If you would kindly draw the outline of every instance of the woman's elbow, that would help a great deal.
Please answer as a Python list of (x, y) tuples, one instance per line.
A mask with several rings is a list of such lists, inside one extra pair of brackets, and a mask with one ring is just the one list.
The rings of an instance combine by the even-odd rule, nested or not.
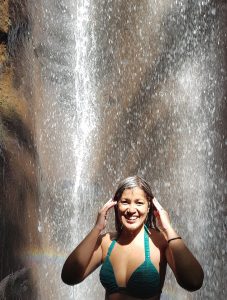
[(72, 274), (71, 272), (67, 272), (63, 267), (63, 269), (61, 273), (61, 278), (64, 283), (71, 286), (78, 284), (84, 280), (83, 276), (79, 276), (79, 274)]
[(191, 292), (199, 290), (202, 286), (203, 285), (204, 275), (203, 271), (201, 270), (200, 274), (196, 275), (198, 276), (192, 276), (194, 277), (189, 279), (191, 280), (189, 280), (178, 282), (180, 286), (187, 290)]
[(198, 290), (202, 287), (203, 281), (201, 281), (199, 282), (191, 283), (191, 284), (185, 287), (185, 289), (189, 291), (189, 292), (193, 292)]
[(192, 287), (193, 288), (192, 292), (193, 291), (199, 290), (202, 287), (204, 278), (204, 273), (202, 268), (200, 265), (200, 269), (197, 275), (196, 277), (195, 275), (195, 279), (194, 279)]
[(71, 286), (78, 284), (83, 281), (83, 279), (79, 279), (71, 278), (66, 276), (62, 276), (61, 274), (61, 278), (64, 283)]

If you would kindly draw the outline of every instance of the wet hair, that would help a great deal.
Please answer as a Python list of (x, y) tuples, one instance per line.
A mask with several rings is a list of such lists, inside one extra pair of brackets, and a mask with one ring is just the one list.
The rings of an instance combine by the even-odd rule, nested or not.
[[(145, 194), (148, 202), (150, 206), (147, 218), (145, 223), (148, 228), (153, 228), (157, 229), (155, 218), (153, 211), (154, 211), (154, 207), (152, 201), (154, 197), (152, 192), (150, 186), (147, 181), (146, 181), (141, 177), (137, 175), (133, 176), (128, 177), (120, 182), (114, 196), (113, 200), (118, 202), (120, 200), (124, 190), (128, 189), (132, 189), (137, 187), (144, 191)], [(122, 228), (120, 221), (118, 217), (118, 209), (116, 205), (114, 206), (115, 216), (115, 227), (118, 234), (119, 235), (121, 231), (121, 226)]]

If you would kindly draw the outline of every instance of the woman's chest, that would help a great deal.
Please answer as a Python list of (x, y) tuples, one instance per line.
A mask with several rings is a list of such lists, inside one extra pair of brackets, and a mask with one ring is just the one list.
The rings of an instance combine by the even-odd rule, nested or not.
[[(151, 241), (149, 244), (149, 252), (145, 250), (144, 245), (142, 244), (124, 245), (116, 244), (109, 258), (111, 263), (116, 281), (118, 285), (122, 287), (126, 287), (132, 276), (139, 273), (148, 271), (149, 273), (151, 266), (155, 273), (159, 273), (162, 260), (162, 254), (159, 248), (155, 246)], [(146, 269), (149, 268), (149, 270)]]

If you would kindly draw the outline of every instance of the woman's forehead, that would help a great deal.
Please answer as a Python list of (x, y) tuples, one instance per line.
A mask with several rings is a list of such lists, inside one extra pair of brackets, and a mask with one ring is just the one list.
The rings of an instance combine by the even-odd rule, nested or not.
[(128, 198), (126, 197), (141, 198), (147, 198), (145, 193), (142, 189), (138, 187), (133, 187), (135, 188), (129, 188), (124, 190), (121, 197), (124, 197)]

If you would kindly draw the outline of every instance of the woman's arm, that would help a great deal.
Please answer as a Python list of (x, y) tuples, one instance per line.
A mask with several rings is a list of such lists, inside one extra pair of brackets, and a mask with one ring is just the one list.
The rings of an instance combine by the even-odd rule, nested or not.
[[(167, 261), (173, 271), (177, 281), (181, 287), (185, 289), (190, 291), (194, 291), (200, 289), (203, 282), (204, 274), (201, 266), (197, 260), (184, 243), (182, 239), (174, 239), (169, 242), (166, 251), (166, 255)], [(171, 226), (168, 214), (162, 207), (156, 199), (154, 198), (153, 202), (157, 210), (155, 213), (158, 224), (167, 241), (174, 238), (179, 237), (175, 231)]]
[(111, 199), (103, 206), (99, 212), (96, 223), (94, 227), (84, 239), (75, 249), (69, 256), (65, 262), (62, 271), (61, 277), (64, 283), (71, 285), (73, 285), (81, 282), (101, 264), (102, 258), (102, 236), (100, 236), (101, 231), (105, 228), (106, 224), (106, 217), (108, 210), (117, 203)]
[[(182, 239), (177, 239), (169, 242), (168, 246), (166, 249), (166, 255), (167, 261), (174, 273), (177, 281), (179, 285), (189, 291), (193, 291), (197, 290), (201, 288), (203, 282), (204, 274), (201, 266), (197, 260), (184, 243)], [(166, 230), (166, 235), (168, 240), (178, 236), (175, 231), (171, 228)]]
[(84, 280), (87, 276), (101, 264), (102, 254), (101, 242), (102, 240), (100, 236), (100, 232), (101, 232), (98, 228), (94, 227), (80, 244), (76, 248), (69, 256), (65, 262), (63, 267), (61, 277), (64, 283), (71, 285), (77, 284)]

